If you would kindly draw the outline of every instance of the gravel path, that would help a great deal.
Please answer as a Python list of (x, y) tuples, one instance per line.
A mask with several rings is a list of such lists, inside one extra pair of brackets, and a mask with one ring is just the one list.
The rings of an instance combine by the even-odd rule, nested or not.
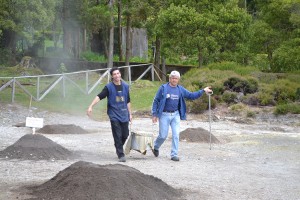
[[(300, 138), (299, 115), (271, 118), (261, 115), (257, 121), (249, 120), (249, 123), (236, 123), (240, 119), (232, 117), (222, 117), (216, 121), (212, 122), (212, 133), (221, 143), (212, 145), (211, 151), (208, 143), (193, 143), (181, 141), (179, 151), (181, 160), (177, 162), (171, 161), (169, 156), (171, 143), (169, 138), (160, 150), (160, 156), (156, 158), (149, 151), (145, 156), (133, 150), (127, 157), (127, 161), (124, 165), (134, 168), (145, 174), (157, 177), (174, 188), (183, 190), (185, 196), (181, 199), (231, 199), (285, 199), (294, 200), (299, 199), (300, 193)], [(0, 151), (15, 143), (21, 137), (32, 132), (31, 128), (14, 126), (24, 123), (26, 116), (44, 117), (44, 124), (74, 124), (90, 132), (86, 134), (42, 134), (62, 146), (81, 155), (79, 159), (63, 160), (42, 160), (38, 161), (0, 158), (0, 199), (24, 199), (28, 198), (27, 191), (21, 186), (38, 185), (47, 181), (72, 164), (80, 160), (102, 165), (111, 164), (119, 164), (116, 158), (109, 121), (94, 121), (84, 116), (73, 116), (36, 110), (30, 112), (21, 106), (8, 104), (10, 105), (1, 105), (0, 120)], [(158, 127), (152, 124), (150, 118), (135, 118), (131, 127), (135, 132), (146, 131), (156, 134)], [(209, 130), (209, 125), (204, 116), (191, 116), (191, 120), (181, 122), (181, 130), (200, 127)]]

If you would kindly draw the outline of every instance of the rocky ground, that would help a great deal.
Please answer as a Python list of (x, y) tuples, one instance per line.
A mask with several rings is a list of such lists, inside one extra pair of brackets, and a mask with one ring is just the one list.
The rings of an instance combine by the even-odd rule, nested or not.
[[(144, 155), (132, 150), (127, 157), (127, 162), (121, 164), (125, 167), (122, 172), (128, 170), (124, 179), (129, 181), (117, 187), (118, 189), (125, 188), (133, 191), (126, 193), (128, 199), (133, 196), (136, 188), (144, 183), (152, 183), (144, 187), (153, 188), (143, 194), (145, 196), (134, 196), (143, 199), (149, 199), (152, 192), (163, 194), (155, 186), (163, 187), (159, 184), (167, 183), (168, 187), (164, 185), (164, 191), (171, 192), (151, 199), (172, 198), (172, 194), (176, 194), (179, 199), (293, 199), (299, 199), (300, 193), (300, 136), (300, 115), (289, 115), (276, 117), (271, 114), (262, 112), (253, 119), (243, 118), (233, 115), (229, 116), (219, 109), (214, 109), (213, 114), (213, 120), (211, 124), (211, 133), (219, 142), (210, 144), (204, 136), (202, 141), (194, 140), (188, 140), (188, 134), (184, 134), (187, 138), (180, 142), (179, 152), (181, 160), (177, 162), (170, 161), (170, 139), (167, 140), (160, 150), (160, 156), (156, 158), (149, 151)], [(101, 168), (93, 165), (107, 166), (120, 164), (116, 157), (109, 122), (105, 119), (97, 121), (88, 118), (84, 112), (82, 116), (74, 116), (44, 111), (38, 109), (30, 111), (26, 108), (13, 104), (0, 104), (0, 149), (2, 153), (10, 147), (21, 143), (20, 138), (32, 133), (32, 128), (24, 127), (25, 117), (30, 116), (44, 118), (44, 125), (63, 125), (69, 128), (70, 132), (60, 129), (58, 132), (48, 128), (49, 133), (36, 133), (52, 141), (56, 145), (60, 146), (77, 155), (76, 157), (56, 157), (44, 159), (30, 159), (30, 157), (16, 157), (2, 156), (0, 160), (0, 199), (18, 199), (35, 198), (29, 194), (36, 194), (30, 189), (39, 187), (43, 183), (58, 179), (52, 179), (62, 172), (69, 175), (66, 170), (73, 166), (90, 166), (89, 170)], [(189, 119), (181, 123), (182, 132), (188, 129), (195, 131), (199, 130), (199, 135), (207, 135), (210, 126), (206, 113), (202, 115), (189, 115)], [(148, 132), (157, 135), (158, 125), (153, 125), (149, 117), (141, 117), (136, 115), (130, 129), (136, 132)], [(97, 179), (90, 179), (90, 183), (81, 183), (82, 178), (73, 186), (78, 190), (84, 186), (90, 189), (94, 185), (101, 186)], [(144, 182), (134, 182), (129, 172), (136, 171), (135, 177), (143, 177)], [(66, 192), (65, 187), (70, 181), (64, 184), (57, 185), (56, 190)], [(105, 191), (107, 195), (115, 193), (116, 188), (108, 187)], [(85, 131), (79, 134), (74, 127), (79, 127)], [(113, 175), (107, 175), (109, 181), (115, 180)], [(51, 189), (51, 184), (44, 184), (46, 188)], [(152, 179), (163, 181), (158, 183), (154, 181), (154, 186)], [(90, 195), (85, 199), (94, 199)], [(56, 196), (54, 199), (63, 199)], [(85, 184), (90, 184), (89, 188)], [(177, 190), (182, 195), (177, 194)]]

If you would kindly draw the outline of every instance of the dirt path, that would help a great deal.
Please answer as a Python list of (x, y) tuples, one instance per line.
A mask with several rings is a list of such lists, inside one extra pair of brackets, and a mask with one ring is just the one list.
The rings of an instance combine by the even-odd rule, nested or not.
[[(289, 199), (294, 200), (299, 199), (300, 193), (300, 136), (300, 127), (295, 125), (300, 116), (294, 116), (290, 118), (274, 119), (260, 118), (259, 122), (254, 122), (250, 124), (238, 123), (232, 118), (224, 118), (212, 123), (212, 133), (221, 143), (212, 145), (211, 151), (208, 143), (194, 143), (181, 141), (179, 151), (181, 160), (177, 162), (171, 161), (169, 156), (170, 150), (170, 139), (162, 146), (159, 157), (155, 158), (149, 151), (145, 156), (135, 151), (131, 151), (124, 165), (134, 168), (142, 173), (156, 177), (175, 188), (183, 190), (184, 195), (182, 199), (274, 199)], [(105, 121), (97, 122), (89, 119), (85, 116), (72, 116), (40, 111), (34, 114), (38, 117), (43, 117), (46, 124), (73, 124), (81, 127), (89, 132), (84, 134), (42, 134), (47, 138), (71, 151), (81, 154), (81, 158), (66, 160), (38, 160), (0, 159), (0, 199), (26, 199), (26, 191), (20, 186), (38, 185), (47, 181), (77, 161), (84, 161), (102, 165), (113, 164), (118, 164), (113, 145), (109, 122)], [(30, 128), (13, 126), (25, 120), (28, 113), (24, 108), (9, 104), (5, 109), (1, 106), (0, 151), (13, 144), (24, 135), (32, 132)], [(146, 131), (156, 133), (158, 125), (152, 125), (149, 118), (135, 118), (131, 128), (135, 131)], [(208, 123), (205, 119), (197, 120), (198, 116), (192, 119), (181, 123), (181, 130), (188, 128), (202, 128), (208, 130)]]

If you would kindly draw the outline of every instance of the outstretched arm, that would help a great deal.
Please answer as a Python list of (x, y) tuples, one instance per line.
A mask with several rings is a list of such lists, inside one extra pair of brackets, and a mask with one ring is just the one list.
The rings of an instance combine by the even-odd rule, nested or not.
[(194, 100), (202, 96), (204, 92), (207, 93), (211, 93), (212, 91), (210, 86), (206, 87), (205, 88), (195, 92), (191, 92), (184, 88), (185, 87), (180, 87), (183, 89), (181, 90), (183, 93), (183, 97), (191, 100)]
[(93, 106), (97, 104), (100, 100), (101, 99), (97, 96), (96, 96), (90, 105), (87, 110), (87, 114), (90, 118), (91, 117)]

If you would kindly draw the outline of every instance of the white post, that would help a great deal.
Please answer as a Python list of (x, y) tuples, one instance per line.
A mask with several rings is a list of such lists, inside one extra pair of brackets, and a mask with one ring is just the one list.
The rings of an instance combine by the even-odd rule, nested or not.
[(14, 103), (15, 89), (15, 78), (13, 78), (12, 87), (12, 100), (11, 98), (12, 103)]
[(36, 98), (39, 102), (40, 93), (40, 89), (39, 91), (40, 87), (40, 76), (38, 76), (37, 79), (37, 90), (36, 97), (38, 98)]

